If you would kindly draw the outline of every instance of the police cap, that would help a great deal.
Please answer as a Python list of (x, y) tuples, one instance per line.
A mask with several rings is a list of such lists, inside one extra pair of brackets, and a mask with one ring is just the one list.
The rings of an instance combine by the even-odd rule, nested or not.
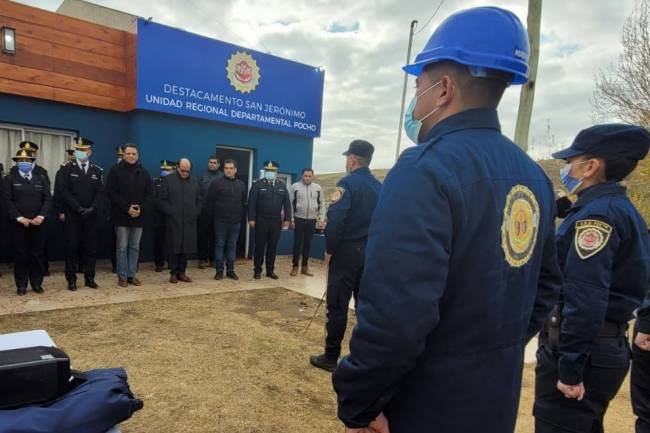
[(363, 140), (353, 140), (349, 145), (348, 150), (343, 153), (344, 156), (351, 155), (356, 155), (363, 158), (371, 159), (373, 155), (374, 151), (374, 146), (367, 141)]
[(38, 145), (30, 141), (23, 141), (19, 143), (19, 148), (34, 153), (39, 149)]
[(264, 161), (264, 170), (267, 171), (276, 171), (279, 169), (279, 165), (276, 161), (268, 160), (266, 161)]
[(554, 153), (552, 156), (557, 159), (566, 159), (585, 154), (593, 156), (606, 158), (611, 157), (633, 160), (642, 160), (646, 155), (650, 147), (650, 132), (644, 128), (636, 125), (618, 124), (600, 124), (582, 130), (578, 133), (570, 147), (561, 151)]

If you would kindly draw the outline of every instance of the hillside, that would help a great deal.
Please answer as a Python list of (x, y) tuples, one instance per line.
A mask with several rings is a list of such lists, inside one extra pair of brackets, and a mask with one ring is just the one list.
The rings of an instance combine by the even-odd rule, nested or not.
[[(644, 217), (646, 222), (650, 223), (650, 156), (643, 161), (639, 165), (635, 171), (625, 182), (628, 187), (628, 195)], [(330, 195), (334, 192), (338, 180), (346, 174), (344, 173), (330, 173), (320, 175), (315, 178), (315, 182), (319, 183), (322, 187), (324, 191), (326, 199), (326, 203), (329, 204)], [(556, 190), (561, 188), (561, 184), (559, 180), (559, 171), (564, 162), (556, 160), (542, 160), (538, 161), (553, 183)], [(372, 172), (380, 181), (383, 181), (389, 169), (373, 169)]]

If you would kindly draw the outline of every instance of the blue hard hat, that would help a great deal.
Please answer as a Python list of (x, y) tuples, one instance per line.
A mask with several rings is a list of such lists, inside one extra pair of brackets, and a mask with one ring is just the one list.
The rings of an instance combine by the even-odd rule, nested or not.
[(418, 76), (426, 65), (442, 61), (452, 61), (469, 67), (473, 76), (489, 76), (489, 71), (493, 70), (513, 74), (512, 84), (522, 84), (528, 81), (528, 61), (530, 49), (527, 33), (518, 17), (508, 10), (495, 7), (477, 7), (458, 12), (450, 16), (439, 25), (432, 35), (421, 53), (417, 55), (414, 62), (403, 67), (404, 71), (412, 75)]

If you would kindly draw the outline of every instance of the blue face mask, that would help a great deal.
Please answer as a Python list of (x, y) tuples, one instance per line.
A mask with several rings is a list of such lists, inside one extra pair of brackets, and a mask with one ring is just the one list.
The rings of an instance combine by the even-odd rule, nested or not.
[[(560, 171), (560, 178), (561, 182), (565, 187), (569, 193), (573, 194), (583, 183), (583, 179), (579, 179), (574, 177), (570, 175), (572, 164), (568, 162)], [(583, 161), (576, 164), (581, 164), (587, 162), (588, 161)]]
[(413, 115), (417, 102), (418, 97), (422, 96), (442, 82), (439, 81), (426, 89), (418, 95), (417, 93), (411, 101), (405, 113), (404, 128), (407, 135), (415, 144), (419, 144), (419, 134), (424, 120), (432, 115), (440, 109), (440, 107), (435, 108), (421, 119), (414, 119)]
[(79, 150), (75, 150), (74, 153), (76, 160), (82, 163), (84, 163), (89, 160), (88, 154), (84, 151)]
[(277, 173), (273, 171), (265, 171), (265, 178), (270, 181), (272, 181), (276, 179), (276, 177)]
[(33, 164), (32, 162), (22, 161), (17, 163), (18, 168), (21, 173), (26, 174), (30, 172), (32, 170)]
[(161, 177), (165, 177), (169, 175), (172, 172), (165, 170), (161, 170)]

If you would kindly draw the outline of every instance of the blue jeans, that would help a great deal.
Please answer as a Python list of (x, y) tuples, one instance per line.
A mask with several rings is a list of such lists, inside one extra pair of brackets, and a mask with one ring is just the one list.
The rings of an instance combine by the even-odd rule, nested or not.
[(232, 224), (217, 222), (214, 223), (215, 239), (215, 253), (216, 271), (223, 271), (224, 267), (224, 246), (226, 250), (227, 271), (234, 271), (234, 264), (236, 256), (236, 249), (240, 228), (240, 223)]
[(139, 249), (141, 236), (143, 231), (142, 227), (115, 226), (116, 238), (116, 265), (118, 277), (122, 279), (131, 278), (135, 276), (137, 270), (139, 258)]

